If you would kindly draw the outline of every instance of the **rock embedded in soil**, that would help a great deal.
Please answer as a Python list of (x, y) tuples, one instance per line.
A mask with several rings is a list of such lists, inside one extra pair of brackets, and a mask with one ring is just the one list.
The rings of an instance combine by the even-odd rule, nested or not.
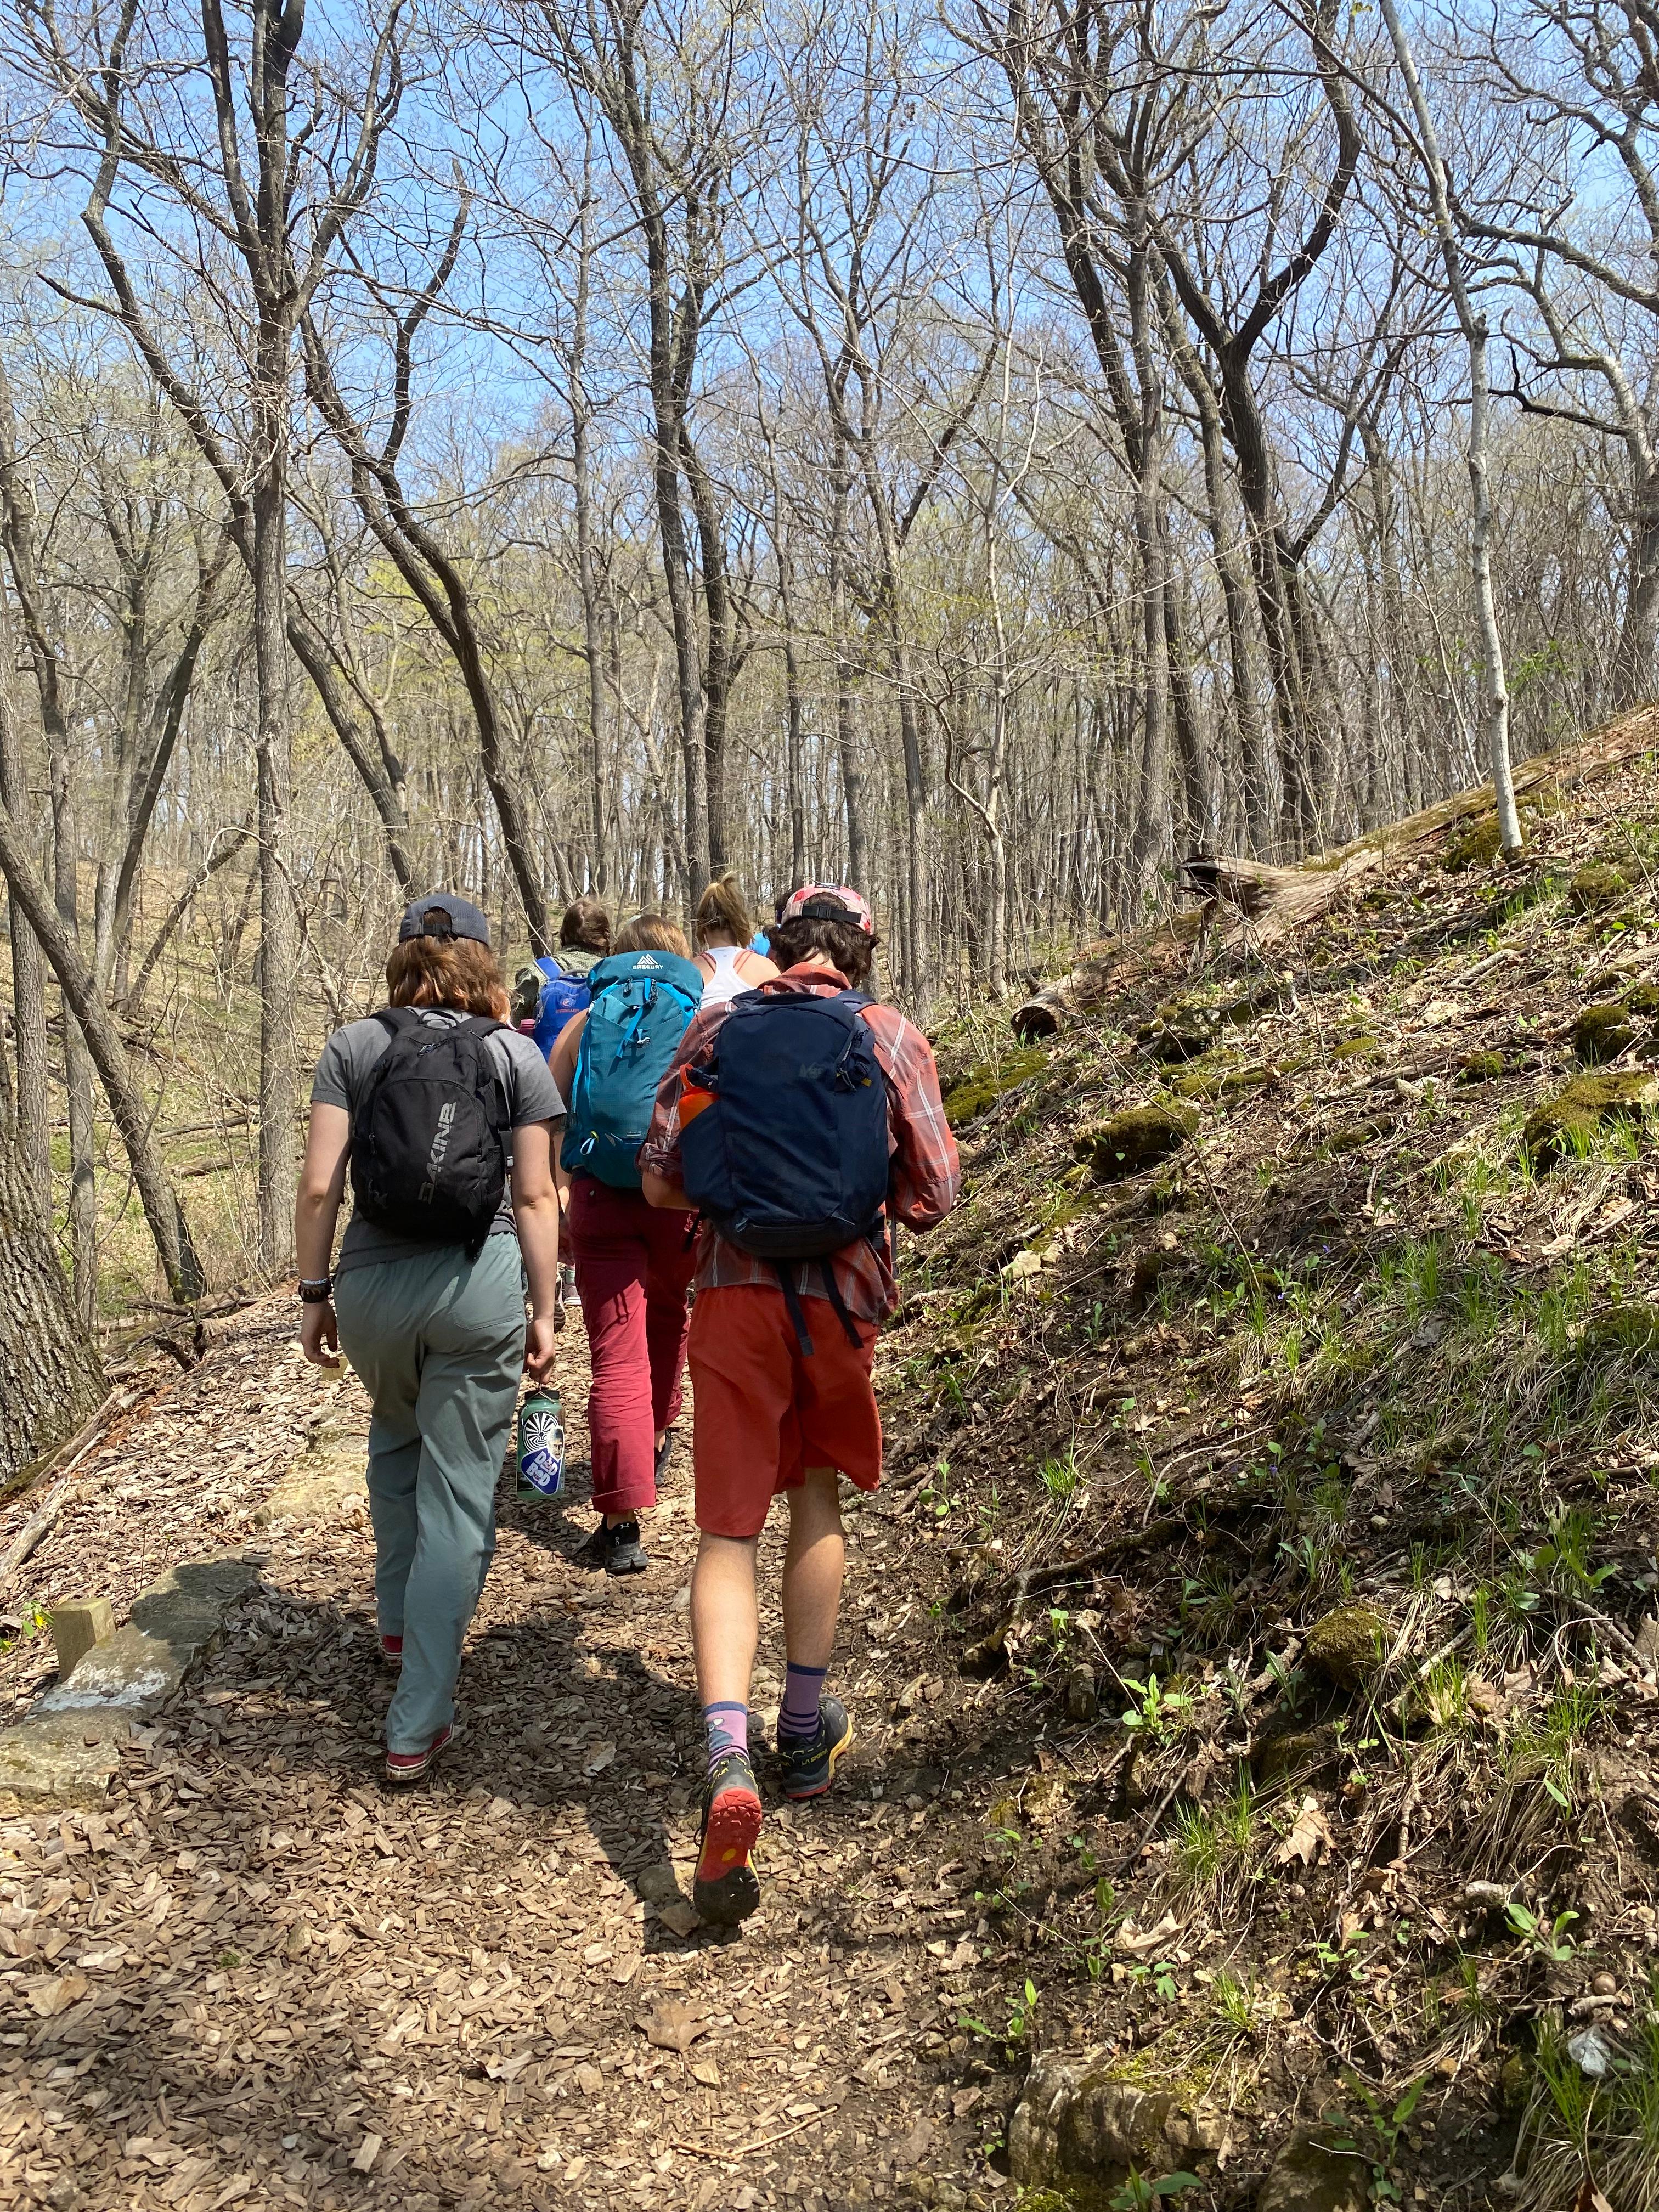
[(1059, 2188), (1077, 2212), (1104, 2212), (1132, 2169), (1151, 2180), (1224, 2148), (1228, 2135), (1223, 2116), (1209, 2107), (1184, 2105), (1174, 2093), (1122, 2079), (1099, 2051), (1071, 2056), (1050, 2051), (1035, 2057), (1007, 2132), (1011, 2177), (1025, 2189)]
[(1006, 1056), (1001, 1060), (981, 1064), (969, 1070), (945, 1096), (945, 1119), (954, 1130), (966, 1127), (1000, 1098), (1041, 1074), (1047, 1066), (1048, 1055), (1046, 1048), (1033, 1046)]
[(1625, 897), (1631, 887), (1623, 870), (1607, 863), (1590, 863), (1580, 867), (1568, 884), (1567, 902), (1574, 912), (1584, 915), (1601, 913), (1615, 905)]
[(1297, 2131), (1279, 2150), (1257, 2200), (1256, 2212), (1364, 2212), (1370, 2201), (1369, 2166), (1358, 2154), (1338, 2152), (1304, 2131)]
[(1492, 865), (1502, 849), (1498, 826), (1494, 815), (1477, 820), (1449, 842), (1442, 854), (1442, 866), (1448, 873), (1457, 873)]
[(1157, 1105), (1147, 1105), (1127, 1109), (1079, 1133), (1073, 1143), (1078, 1157), (1088, 1163), (1097, 1181), (1111, 1182), (1132, 1176), (1165, 1160), (1188, 1143), (1197, 1127), (1197, 1116), (1190, 1109)]
[(1376, 1607), (1359, 1604), (1340, 1607), (1322, 1618), (1308, 1632), (1304, 1656), (1310, 1665), (1340, 1687), (1354, 1691), (1363, 1687), (1380, 1672), (1387, 1648), (1388, 1622)]
[(1064, 1709), (1068, 1720), (1081, 1723), (1095, 1720), (1098, 1711), (1098, 1694), (1094, 1670), (1085, 1664), (1079, 1664), (1069, 1670), (1065, 1680), (1063, 1696)]
[(1599, 1066), (1613, 1060), (1637, 1042), (1641, 1030), (1620, 1003), (1607, 1000), (1586, 1006), (1576, 1018), (1571, 1033), (1574, 1052), (1580, 1062), (1587, 1066)]
[(1589, 1073), (1574, 1079), (1553, 1097), (1541, 1103), (1529, 1114), (1522, 1133), (1522, 1148), (1536, 1170), (1545, 1172), (1574, 1152), (1586, 1150), (1600, 1131), (1611, 1126), (1639, 1124), (1659, 1100), (1659, 1078), (1644, 1073)]

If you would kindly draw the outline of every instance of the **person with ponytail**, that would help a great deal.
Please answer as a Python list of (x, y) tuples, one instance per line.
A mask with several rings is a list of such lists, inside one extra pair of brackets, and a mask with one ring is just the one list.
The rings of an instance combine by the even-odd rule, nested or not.
[(750, 948), (753, 923), (736, 874), (728, 871), (709, 883), (699, 900), (694, 921), (698, 948), (696, 963), (705, 978), (702, 1003), (705, 1008), (721, 1004), (778, 975), (776, 963)]

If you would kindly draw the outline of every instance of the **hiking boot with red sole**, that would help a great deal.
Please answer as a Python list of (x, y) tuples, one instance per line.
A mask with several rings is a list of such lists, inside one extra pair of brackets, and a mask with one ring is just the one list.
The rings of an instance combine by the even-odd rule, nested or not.
[(703, 1920), (717, 1926), (736, 1926), (754, 1912), (760, 1901), (759, 1883), (749, 1859), (763, 1825), (763, 1808), (752, 1770), (746, 1754), (731, 1750), (718, 1759), (711, 1768), (705, 1786), (702, 1828), (692, 1894), (694, 1907)]
[(780, 1731), (777, 1740), (783, 1796), (792, 1802), (807, 1801), (827, 1793), (831, 1786), (837, 1762), (854, 1743), (854, 1729), (850, 1717), (838, 1699), (826, 1694), (821, 1699), (819, 1726), (816, 1735), (805, 1739), (791, 1737)]
[(441, 1753), (453, 1741), (453, 1726), (445, 1728), (423, 1751), (406, 1753), (388, 1752), (385, 1759), (384, 1777), (387, 1785), (395, 1788), (407, 1787), (424, 1778)]

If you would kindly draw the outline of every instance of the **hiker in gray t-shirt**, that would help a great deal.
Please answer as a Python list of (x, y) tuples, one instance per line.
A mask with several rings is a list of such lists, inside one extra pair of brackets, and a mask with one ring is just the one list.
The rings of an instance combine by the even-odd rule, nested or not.
[[(543, 1382), (554, 1363), (559, 1213), (550, 1149), (565, 1104), (534, 1042), (504, 1026), (484, 1031), (478, 1018), (503, 1024), (508, 999), (482, 913), (464, 898), (439, 892), (409, 907), (386, 968), (390, 1006), (385, 1014), (347, 1024), (330, 1038), (318, 1063), (296, 1219), (304, 1352), (321, 1366), (342, 1346), (372, 1399), (368, 1478), (376, 1546), (376, 1596), (382, 1656), (400, 1674), (386, 1721), (386, 1780), (416, 1781), (451, 1737), (460, 1650), (494, 1549), (495, 1490), (523, 1372)], [(359, 1200), (331, 1273), (329, 1262), (349, 1161)]]

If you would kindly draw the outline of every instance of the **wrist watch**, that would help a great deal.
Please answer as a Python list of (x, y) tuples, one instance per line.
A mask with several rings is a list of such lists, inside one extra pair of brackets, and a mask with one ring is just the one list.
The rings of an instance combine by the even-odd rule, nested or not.
[(301, 1279), (297, 1291), (301, 1304), (323, 1304), (328, 1303), (331, 1296), (332, 1279), (331, 1276), (316, 1280)]

